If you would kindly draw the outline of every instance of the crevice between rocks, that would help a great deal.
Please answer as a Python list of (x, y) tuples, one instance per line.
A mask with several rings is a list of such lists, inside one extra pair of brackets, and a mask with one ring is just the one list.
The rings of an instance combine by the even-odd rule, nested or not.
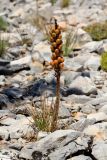
[(66, 160), (72, 157), (78, 156), (81, 155), (88, 156), (93, 160), (99, 160), (97, 159), (96, 159), (92, 153), (92, 152), (93, 138), (95, 137), (90, 137), (90, 141), (88, 143), (88, 147), (85, 149), (79, 150), (66, 158)]

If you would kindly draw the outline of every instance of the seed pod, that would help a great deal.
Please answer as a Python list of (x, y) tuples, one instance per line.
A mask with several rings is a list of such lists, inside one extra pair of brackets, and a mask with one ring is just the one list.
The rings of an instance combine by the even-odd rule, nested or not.
[(56, 42), (55, 41), (53, 44), (52, 42), (52, 45), (55, 49), (57, 46)]
[(50, 39), (50, 42), (54, 42), (54, 40), (52, 36)]
[(58, 61), (59, 63), (63, 63), (64, 61), (63, 57), (58, 57)]
[(52, 52), (54, 52), (54, 47), (52, 46), (50, 47)]
[(56, 34), (54, 33), (52, 33), (52, 37), (55, 38), (56, 36)]
[(51, 59), (54, 60), (56, 59), (56, 55), (57, 54), (53, 53)]
[(58, 39), (62, 39), (62, 35), (60, 34), (59, 33)]
[(58, 55), (59, 55), (59, 50), (57, 49), (55, 49), (55, 54)]
[(53, 62), (55, 66), (58, 64), (58, 60), (54, 60)]
[(56, 42), (57, 46), (58, 45), (62, 43), (62, 40), (61, 39), (57, 39)]
[(60, 34), (60, 30), (58, 29), (55, 30), (56, 35)]
[(64, 68), (64, 64), (62, 63), (59, 64), (60, 69), (63, 69)]
[(62, 45), (61, 43), (58, 47), (59, 50), (62, 50)]

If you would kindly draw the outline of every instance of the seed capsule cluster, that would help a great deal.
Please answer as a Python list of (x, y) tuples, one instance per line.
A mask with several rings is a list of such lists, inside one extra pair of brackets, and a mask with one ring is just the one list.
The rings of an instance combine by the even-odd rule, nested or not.
[(55, 70), (59, 70), (57, 69), (61, 70), (64, 66), (63, 61), (64, 63), (64, 58), (62, 56), (63, 53), (62, 48), (62, 40), (61, 29), (55, 20), (55, 26), (51, 28), (50, 33), (50, 38), (51, 46), (52, 56), (51, 58), (52, 62), (51, 60), (50, 64), (54, 69)]

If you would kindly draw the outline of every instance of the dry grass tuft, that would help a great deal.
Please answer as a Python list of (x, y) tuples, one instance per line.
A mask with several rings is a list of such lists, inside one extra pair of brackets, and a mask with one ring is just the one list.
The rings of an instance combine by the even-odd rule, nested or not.
[(7, 40), (1, 36), (1, 32), (0, 35), (0, 57), (4, 55), (6, 52), (9, 46), (8, 39)]
[(63, 55), (66, 56), (70, 56), (68, 55), (72, 52), (77, 41), (76, 31), (75, 31), (71, 29), (67, 31), (65, 37), (65, 39), (63, 43)]
[(45, 97), (41, 97), (40, 103), (39, 107), (37, 104), (32, 103), (31, 107), (28, 108), (28, 112), (29, 114), (32, 118), (34, 122), (33, 125), (37, 131), (44, 131), (49, 132), (51, 131), (51, 127), (53, 112), (53, 99), (50, 105), (48, 101), (49, 100)]

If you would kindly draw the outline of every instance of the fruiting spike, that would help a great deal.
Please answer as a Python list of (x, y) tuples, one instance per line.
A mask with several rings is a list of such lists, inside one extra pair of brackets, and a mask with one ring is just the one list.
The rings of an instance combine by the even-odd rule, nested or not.
[(52, 62), (50, 62), (50, 64), (54, 70), (55, 71), (56, 81), (56, 99), (54, 107), (54, 111), (51, 125), (51, 131), (55, 131), (57, 127), (58, 113), (59, 109), (60, 97), (60, 78), (61, 70), (62, 70), (64, 66), (63, 61), (64, 63), (64, 58), (62, 56), (63, 51), (62, 50), (62, 40), (61, 29), (57, 23), (57, 20), (55, 19), (54, 18), (55, 22), (54, 27), (52, 27), (52, 28), (49, 33), (50, 33), (50, 41), (51, 45), (52, 57), (51, 56)]

